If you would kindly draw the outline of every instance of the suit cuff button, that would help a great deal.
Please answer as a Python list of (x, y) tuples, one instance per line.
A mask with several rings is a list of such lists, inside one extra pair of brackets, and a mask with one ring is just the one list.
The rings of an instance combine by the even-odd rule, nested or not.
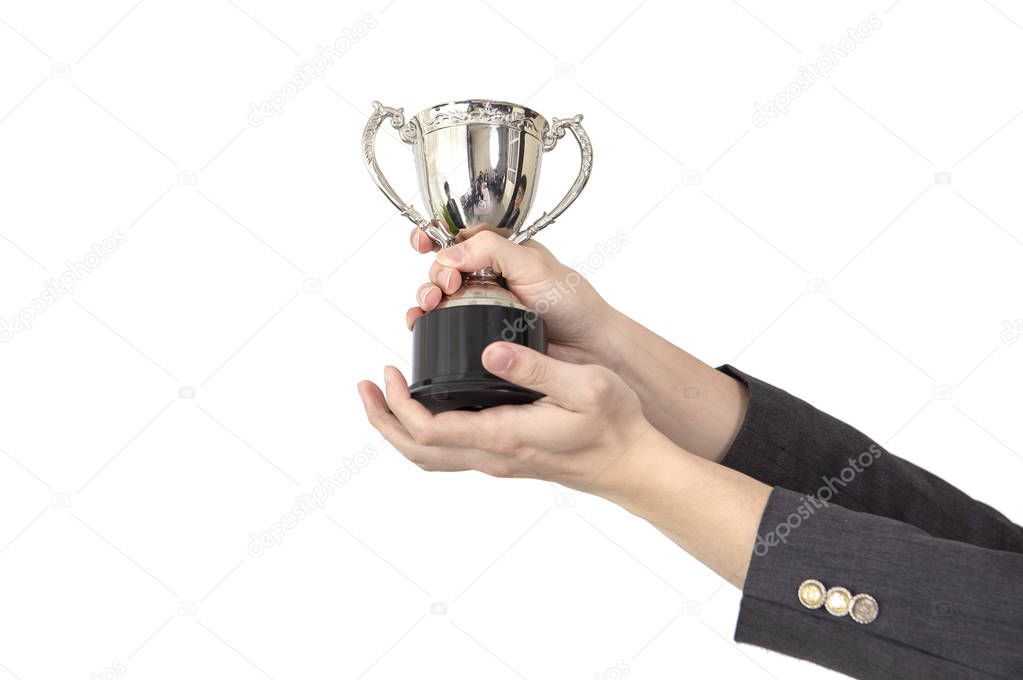
[(863, 624), (868, 624), (872, 622), (877, 618), (879, 611), (878, 603), (875, 598), (865, 593), (861, 593), (854, 596), (850, 602), (849, 611), (849, 616), (858, 623)]
[(843, 587), (836, 586), (829, 589), (826, 594), (824, 604), (825, 608), (830, 614), (840, 617), (848, 614), (850, 603), (852, 596), (849, 590)]
[(805, 607), (809, 609), (817, 609), (824, 605), (825, 587), (820, 581), (813, 579), (809, 579), (802, 582), (799, 587), (797, 593), (800, 603)]

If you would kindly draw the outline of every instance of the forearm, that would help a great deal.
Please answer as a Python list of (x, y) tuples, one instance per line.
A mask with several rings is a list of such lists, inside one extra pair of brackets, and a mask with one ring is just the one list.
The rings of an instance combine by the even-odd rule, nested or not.
[(683, 549), (737, 587), (743, 587), (758, 528), (771, 488), (752, 478), (694, 455), (676, 446), (662, 433), (652, 430), (637, 442), (617, 467), (614, 485), (603, 495), (632, 513), (648, 521)]
[(742, 423), (748, 399), (746, 388), (741, 382), (720, 372), (619, 312), (612, 310), (607, 314), (608, 338), (599, 361), (619, 374), (640, 397), (645, 418), (679, 447), (712, 461), (719, 461), (728, 450)]

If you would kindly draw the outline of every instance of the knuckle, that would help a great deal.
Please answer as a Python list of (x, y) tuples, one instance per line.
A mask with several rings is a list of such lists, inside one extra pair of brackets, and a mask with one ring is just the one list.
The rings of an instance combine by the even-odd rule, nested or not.
[(424, 444), (423, 439), (428, 436), (428, 429), (424, 423), (417, 418), (410, 418), (402, 419), (402, 423), (416, 444)]
[(521, 245), (523, 251), (529, 254), (538, 260), (547, 263), (556, 263), (557, 261), (553, 254), (541, 243), (536, 238), (532, 238)]
[(589, 371), (580, 389), (580, 399), (587, 404), (596, 405), (604, 402), (613, 395), (616, 384), (614, 377), (607, 369), (594, 366)]
[(520, 440), (518, 435), (514, 432), (510, 430), (499, 430), (490, 436), (491, 447), (495, 452), (508, 455), (514, 455), (520, 450)]
[(557, 262), (550, 253), (549, 251), (530, 248), (520, 248), (521, 252), (529, 259), (538, 265), (549, 270)]
[(507, 240), (492, 231), (484, 230), (477, 234), (467, 243), (477, 242), (478, 246), (488, 248), (492, 248), (499, 243)]
[(484, 238), (485, 238), (488, 232), (483, 232), (476, 234), (461, 243), (461, 245), (467, 258), (472, 259), (478, 257), (485, 244)]
[(407, 459), (419, 468), (425, 471), (433, 471), (437, 469), (437, 461), (434, 456), (430, 455), (428, 451), (420, 447), (407, 447), (402, 453)]
[(440, 435), (436, 428), (428, 426), (417, 428), (417, 431), (415, 435), (416, 440), (421, 444), (425, 446), (435, 446), (439, 443)]
[(413, 464), (421, 468), (426, 465), (426, 461), (419, 451), (407, 448), (403, 449), (399, 449), (400, 453)]
[(599, 400), (599, 399), (592, 385), (588, 383), (578, 386), (576, 397), (580, 404), (584, 406), (588, 406), (596, 404)]
[(527, 253), (539, 261), (554, 264), (561, 264), (551, 251), (539, 241), (535, 238), (531, 238), (524, 243), (519, 245), (521, 251)]
[(594, 387), (599, 396), (610, 396), (615, 390), (617, 383), (616, 377), (611, 372), (606, 369), (601, 368), (594, 378)]
[(540, 385), (545, 383), (548, 372), (547, 366), (543, 361), (539, 361), (534, 359), (521, 366), (520, 373), (525, 381), (531, 385)]

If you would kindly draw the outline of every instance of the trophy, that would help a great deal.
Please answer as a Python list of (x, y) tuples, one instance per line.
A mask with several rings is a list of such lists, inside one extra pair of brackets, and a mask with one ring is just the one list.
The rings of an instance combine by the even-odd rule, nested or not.
[[(527, 107), (500, 101), (475, 99), (442, 104), (425, 109), (405, 122), (403, 110), (373, 102), (373, 112), (364, 129), (362, 143), (365, 164), (374, 181), (395, 207), (441, 248), (449, 247), (488, 230), (521, 245), (559, 217), (576, 199), (589, 179), (592, 166), (592, 145), (581, 124), (582, 115), (549, 121)], [(481, 353), (488, 344), (500, 340), (516, 343), (545, 353), (548, 336), (543, 319), (520, 303), (505, 286), (501, 275), (489, 267), (464, 275), (461, 288), (415, 322), (413, 329), (413, 367), (410, 394), (434, 413), (457, 409), (476, 410), (502, 404), (528, 404), (544, 395), (495, 377), (482, 367)], [(566, 131), (571, 131), (581, 150), (581, 167), (569, 191), (554, 208), (526, 227), (526, 217), (535, 195), (543, 153), (553, 150)], [(383, 175), (374, 154), (377, 132), (387, 119), (403, 142), (412, 146), (421, 197), (428, 202), (426, 217), (403, 200)]]

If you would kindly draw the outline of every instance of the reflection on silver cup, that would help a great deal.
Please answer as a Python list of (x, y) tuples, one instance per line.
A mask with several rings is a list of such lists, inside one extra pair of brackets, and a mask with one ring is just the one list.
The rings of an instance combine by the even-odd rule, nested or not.
[[(550, 123), (532, 109), (510, 103), (485, 100), (467, 100), (430, 107), (405, 121), (403, 110), (384, 106), (377, 102), (363, 134), (363, 153), (369, 171), (375, 182), (401, 213), (420, 226), (441, 246), (450, 245), (484, 229), (494, 231), (518, 243), (523, 242), (554, 221), (576, 199), (588, 180), (592, 169), (592, 147), (578, 115), (567, 119), (555, 119)], [(578, 141), (582, 154), (579, 173), (565, 197), (553, 209), (525, 229), (526, 217), (534, 198), (543, 154), (553, 149), (569, 129)], [(382, 174), (375, 156), (375, 141), (379, 127), (388, 118), (403, 141), (412, 145), (421, 195), (429, 201), (429, 217), (424, 217), (402, 199)]]

